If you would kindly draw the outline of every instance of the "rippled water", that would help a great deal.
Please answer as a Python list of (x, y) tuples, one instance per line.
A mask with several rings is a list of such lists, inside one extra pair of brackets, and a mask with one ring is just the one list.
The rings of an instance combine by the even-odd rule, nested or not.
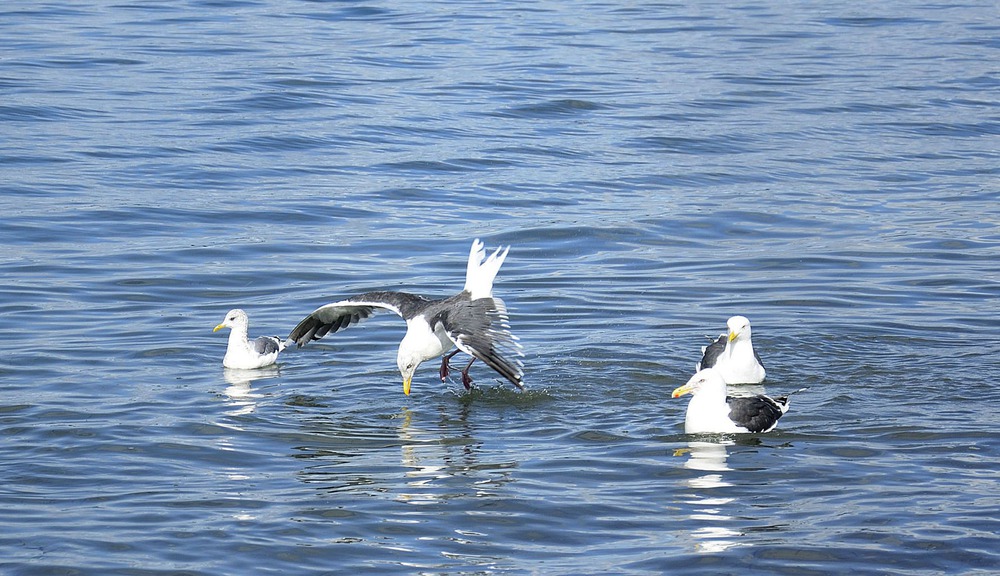
[[(0, 509), (0, 571), (5, 574), (664, 573), (716, 574), (785, 573), (988, 574), (1000, 567), (997, 317), (1000, 301), (998, 32), (996, 3), (878, 5), (548, 2), (333, 2), (41, 3), (14, 1), (0, 7), (0, 330), (6, 341), (0, 360)], [(461, 288), (469, 242), (513, 245), (496, 285), (525, 348), (527, 392), (519, 393), (478, 365), (474, 393), (437, 382), (433, 361), (418, 372), (412, 397), (403, 396), (393, 359), (404, 324), (390, 314), (284, 356), (278, 367), (249, 374), (222, 370), (225, 337), (210, 331), (234, 305), (249, 310), (252, 334), (284, 334), (317, 305), (369, 289), (403, 289), (438, 297)], [(775, 433), (727, 438), (685, 436), (682, 424), (686, 400), (670, 400), (669, 390), (688, 379), (703, 344), (736, 312), (750, 316), (772, 394), (800, 391)]]

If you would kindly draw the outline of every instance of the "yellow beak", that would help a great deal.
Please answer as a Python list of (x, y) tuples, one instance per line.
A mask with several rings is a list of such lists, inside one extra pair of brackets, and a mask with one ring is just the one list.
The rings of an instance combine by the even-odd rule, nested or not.
[(675, 389), (672, 393), (672, 398), (677, 398), (692, 391), (690, 387), (686, 384), (682, 386)]
[(213, 332), (216, 332), (225, 327), (224, 324), (218, 324), (213, 330)]
[(728, 337), (728, 341), (731, 342), (737, 338), (737, 333), (735, 332), (730, 332)]
[(412, 378), (406, 378), (403, 382), (403, 391), (405, 395), (409, 395), (410, 394), (411, 382)]

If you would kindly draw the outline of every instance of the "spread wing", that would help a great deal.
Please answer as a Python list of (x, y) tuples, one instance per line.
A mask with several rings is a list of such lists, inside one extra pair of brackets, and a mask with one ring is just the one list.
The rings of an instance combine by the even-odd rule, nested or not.
[(300, 347), (313, 340), (319, 340), (329, 333), (343, 330), (368, 318), (380, 309), (389, 310), (404, 318), (410, 318), (432, 302), (420, 296), (406, 293), (381, 291), (361, 294), (341, 301), (325, 305), (317, 309), (305, 318), (290, 332), (288, 339), (295, 342)]
[(430, 322), (432, 326), (441, 325), (455, 346), (464, 352), (482, 361), (519, 388), (523, 388), (523, 375), (522, 348), (516, 336), (511, 333), (506, 306), (501, 299), (493, 297), (471, 300), (467, 291), (442, 302), (441, 309), (433, 314)]

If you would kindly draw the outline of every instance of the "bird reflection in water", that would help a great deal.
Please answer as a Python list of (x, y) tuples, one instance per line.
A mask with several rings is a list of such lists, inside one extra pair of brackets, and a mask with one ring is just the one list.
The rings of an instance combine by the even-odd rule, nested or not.
[[(223, 414), (213, 422), (217, 426), (238, 432), (230, 434), (213, 434), (213, 440), (218, 449), (229, 452), (242, 450), (239, 439), (245, 429), (238, 424), (246, 420), (238, 417), (253, 413), (256, 409), (260, 400), (266, 395), (253, 390), (252, 385), (254, 381), (279, 377), (281, 372), (275, 364), (264, 368), (252, 369), (224, 368), (223, 375), (227, 385), (220, 397), (224, 399), (227, 408)], [(237, 459), (236, 464), (220, 465), (216, 470), (224, 480), (220, 485), (226, 482), (235, 483), (233, 497), (239, 499), (245, 482), (252, 479), (255, 473), (251, 467), (243, 467)], [(246, 522), (257, 519), (257, 512), (252, 509), (237, 508), (232, 511), (232, 519), (237, 522)]]
[(435, 443), (433, 436), (426, 431), (413, 426), (413, 412), (404, 406), (400, 415), (401, 420), (399, 431), (401, 454), (401, 463), (406, 470), (405, 475), (407, 479), (406, 484), (408, 491), (398, 495), (397, 500), (412, 504), (425, 504), (435, 502), (439, 496), (432, 491), (424, 489), (436, 479), (448, 477), (443, 461), (435, 458), (428, 462), (427, 451), (421, 449), (423, 445)]
[(341, 509), (351, 510), (360, 497), (386, 498), (413, 505), (424, 505), (465, 498), (499, 498), (505, 485), (512, 481), (512, 471), (517, 465), (516, 461), (489, 462), (492, 453), (484, 449), (476, 419), (467, 417), (476, 404), (466, 405), (449, 402), (412, 409), (402, 408), (374, 418), (370, 409), (337, 410), (306, 397), (296, 399), (297, 419), (301, 422), (291, 456), (302, 463), (298, 477), (331, 501), (346, 497)]
[(482, 442), (475, 438), (474, 431), (468, 420), (470, 405), (463, 403), (457, 415), (453, 411), (453, 406), (441, 407), (440, 419), (426, 427), (421, 425), (427, 422), (425, 413), (416, 413), (404, 407), (396, 417), (400, 422), (398, 433), (400, 441), (401, 464), (405, 469), (405, 491), (396, 495), (399, 501), (417, 505), (437, 502), (443, 499), (462, 497), (478, 497), (495, 495), (493, 489), (512, 481), (507, 470), (515, 467), (514, 463), (485, 464), (480, 461)]
[(225, 412), (229, 416), (239, 416), (255, 412), (259, 399), (265, 395), (254, 391), (251, 385), (254, 381), (280, 377), (280, 370), (276, 364), (268, 367), (250, 370), (244, 369), (224, 368), (223, 376), (228, 385), (223, 393), (232, 409)]
[(675, 450), (674, 456), (687, 456), (684, 467), (691, 470), (700, 471), (705, 473), (688, 478), (685, 483), (690, 490), (688, 499), (683, 501), (692, 506), (689, 518), (696, 527), (690, 534), (695, 551), (702, 553), (715, 553), (724, 551), (741, 544), (736, 540), (743, 534), (727, 526), (733, 522), (734, 518), (724, 512), (736, 499), (712, 492), (732, 486), (725, 478), (724, 473), (731, 470), (727, 464), (727, 446), (733, 445), (734, 441), (721, 439), (717, 441), (690, 441), (686, 449)]

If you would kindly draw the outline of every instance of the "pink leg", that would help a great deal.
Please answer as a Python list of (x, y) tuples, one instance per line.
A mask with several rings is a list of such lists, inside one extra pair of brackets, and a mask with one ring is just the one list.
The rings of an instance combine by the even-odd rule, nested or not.
[(468, 372), (475, 360), (475, 357), (473, 357), (462, 371), (462, 382), (467, 391), (468, 390), (471, 389), (472, 378), (469, 376)]
[(459, 352), (458, 348), (442, 357), (442, 363), (440, 369), (440, 373), (441, 381), (445, 382), (447, 377), (450, 372), (449, 362), (451, 358), (455, 356)]

